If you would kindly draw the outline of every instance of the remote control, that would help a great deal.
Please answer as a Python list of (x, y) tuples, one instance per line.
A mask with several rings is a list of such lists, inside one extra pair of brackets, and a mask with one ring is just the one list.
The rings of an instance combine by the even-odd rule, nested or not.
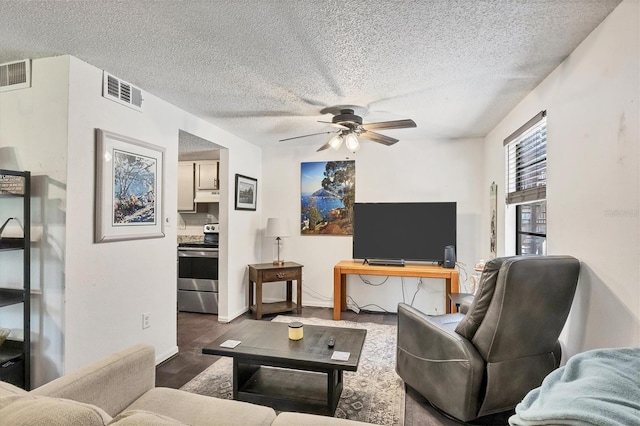
[(329, 349), (330, 348), (333, 348), (335, 345), (335, 339), (334, 337), (330, 337), (328, 344)]

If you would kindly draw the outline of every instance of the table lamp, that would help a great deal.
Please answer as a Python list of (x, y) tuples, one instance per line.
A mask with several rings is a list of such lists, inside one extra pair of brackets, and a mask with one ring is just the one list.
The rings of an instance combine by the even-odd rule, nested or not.
[(4, 147), (0, 147), (0, 169), (19, 171), (21, 169), (17, 154), (15, 147), (11, 146)]
[(277, 253), (277, 260), (272, 261), (274, 265), (280, 266), (284, 265), (284, 261), (280, 259), (280, 253), (281, 237), (290, 237), (290, 225), (288, 219), (280, 218), (268, 218), (267, 226), (265, 235), (268, 237), (276, 237)]

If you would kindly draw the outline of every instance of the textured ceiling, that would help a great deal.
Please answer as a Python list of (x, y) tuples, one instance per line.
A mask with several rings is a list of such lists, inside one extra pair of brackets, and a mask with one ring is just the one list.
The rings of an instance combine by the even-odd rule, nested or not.
[[(277, 144), (279, 139), (332, 129), (316, 120), (330, 120), (332, 115), (320, 113), (324, 108), (340, 105), (355, 105), (366, 122), (412, 118), (418, 128), (380, 132), (399, 139), (483, 137), (617, 6), (621, 0), (354, 0), (268, 0), (52, 1), (0, 0), (0, 63), (22, 59), (71, 54), (262, 147)], [(324, 144), (326, 134), (285, 143), (293, 144)]]

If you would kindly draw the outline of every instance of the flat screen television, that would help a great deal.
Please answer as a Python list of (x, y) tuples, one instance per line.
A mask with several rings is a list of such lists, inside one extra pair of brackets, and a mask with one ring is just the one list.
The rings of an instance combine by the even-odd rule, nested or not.
[(375, 259), (424, 261), (443, 263), (445, 246), (450, 245), (456, 246), (456, 202), (404, 202), (402, 203), (355, 203), (353, 215), (353, 258), (366, 260)]

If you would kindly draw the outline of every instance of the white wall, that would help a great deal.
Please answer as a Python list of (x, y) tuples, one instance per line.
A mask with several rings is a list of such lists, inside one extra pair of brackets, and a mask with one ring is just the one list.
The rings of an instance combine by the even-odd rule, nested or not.
[[(482, 214), (482, 199), (488, 197), (488, 185), (485, 189), (479, 176), (483, 175), (483, 143), (482, 139), (437, 141), (411, 140), (410, 130), (399, 131), (400, 142), (390, 147), (364, 141), (360, 150), (352, 155), (344, 147), (339, 151), (327, 150), (319, 153), (315, 150), (322, 144), (296, 147), (287, 146), (263, 149), (263, 164), (264, 176), (261, 226), (264, 231), (268, 217), (288, 217), (292, 224), (292, 237), (284, 239), (282, 258), (303, 264), (303, 306), (333, 306), (333, 267), (338, 261), (352, 258), (352, 236), (338, 236), (299, 235), (300, 209), (300, 166), (302, 162), (354, 159), (356, 170), (356, 202), (427, 202), (456, 201), (458, 216), (458, 260), (466, 265), (469, 273), (480, 252), (479, 224)], [(395, 276), (379, 287), (369, 287), (356, 276), (348, 276), (348, 293), (359, 306), (374, 304), (390, 312), (396, 312), (397, 303), (403, 301), (401, 280)], [(427, 313), (444, 313), (444, 280), (424, 279), (414, 305)], [(262, 262), (272, 262), (273, 243), (272, 238), (262, 238)], [(284, 297), (284, 285), (265, 286), (265, 298), (274, 300)], [(405, 299), (409, 304), (418, 286), (418, 279), (405, 278)], [(380, 283), (385, 277), (364, 277), (373, 283)], [(377, 306), (369, 306), (365, 309), (380, 310)]]
[[(149, 94), (145, 94), (142, 113), (101, 97), (102, 71), (73, 57), (70, 60), (70, 92), (68, 146), (68, 181), (66, 275), (65, 370), (70, 371), (102, 356), (141, 342), (152, 344), (156, 347), (158, 358), (163, 358), (177, 352), (175, 314), (176, 238), (175, 227), (164, 228), (167, 237), (95, 244), (93, 232), (94, 226), (95, 128), (103, 129), (165, 148), (164, 204), (165, 212), (174, 224), (176, 216), (176, 200), (177, 135), (178, 131), (172, 118), (175, 112), (172, 107)], [(149, 313), (151, 328), (142, 330), (142, 313)]]
[[(102, 71), (73, 57), (61, 57), (33, 60), (32, 88), (2, 93), (0, 97), (0, 147), (15, 146), (23, 168), (34, 174), (34, 224), (43, 230), (44, 238), (34, 249), (32, 274), (35, 288), (43, 293), (33, 297), (33, 386), (37, 386), (81, 366), (136, 343), (149, 343), (155, 347), (157, 360), (161, 361), (176, 352), (176, 246), (178, 133), (182, 130), (215, 143), (222, 148), (220, 220), (221, 224), (220, 321), (228, 321), (246, 310), (246, 265), (258, 261), (258, 233), (260, 209), (255, 212), (233, 211), (233, 177), (236, 172), (261, 178), (260, 149), (145, 92), (142, 113), (102, 98)], [(94, 244), (94, 221), (95, 133), (96, 127), (165, 147), (164, 209), (169, 221), (164, 238)], [(142, 313), (150, 313), (151, 328), (142, 330)]]
[[(541, 110), (547, 110), (548, 254), (570, 254), (581, 260), (582, 266), (578, 289), (570, 317), (561, 339), (567, 345), (566, 357), (591, 348), (640, 345), (640, 304), (639, 149), (639, 86), (640, 70), (639, 3), (635, 0), (626, 0), (553, 72), (504, 119), (486, 138), (486, 164), (485, 185), (494, 180), (499, 184), (499, 200), (504, 200), (504, 162), (503, 139)], [(509, 241), (503, 240), (498, 254), (512, 254), (504, 250)], [(499, 221), (499, 229), (504, 229), (506, 209)]]
[[(0, 93), (0, 147), (15, 147), (20, 169), (32, 171), (32, 240), (36, 240), (32, 247), (31, 281), (32, 293), (32, 385), (38, 385), (59, 376), (63, 372), (64, 286), (65, 282), (64, 269), (66, 238), (65, 234), (67, 183), (66, 165), (67, 161), (68, 83), (69, 57), (56, 57), (32, 61), (32, 88)], [(22, 305), (0, 310), (0, 320), (4, 326), (9, 325), (17, 334), (22, 332)], [(9, 268), (2, 264), (3, 282)], [(22, 257), (13, 260), (21, 265)], [(20, 270), (18, 282), (22, 282), (22, 274)]]
[[(70, 188), (68, 202), (67, 270), (65, 346), (67, 353), (67, 369), (76, 367), (135, 343), (146, 342), (155, 346), (158, 360), (162, 360), (176, 352), (176, 246), (178, 132), (183, 130), (228, 149), (222, 149), (223, 160), (228, 166), (221, 171), (222, 181), (220, 211), (228, 209), (233, 198), (231, 173), (256, 174), (259, 178), (261, 150), (147, 93), (141, 113), (101, 97), (102, 71), (73, 57), (70, 78), (69, 147), (68, 184)], [(105, 129), (166, 148), (164, 207), (171, 226), (165, 228), (166, 238), (93, 244), (93, 186), (95, 147), (95, 128)], [(246, 297), (237, 296), (245, 285), (242, 279), (247, 264), (256, 260), (253, 250), (255, 245), (258, 212), (233, 212), (221, 214), (225, 244), (222, 249), (220, 263), (226, 265), (220, 277), (220, 321), (229, 320), (243, 312)], [(150, 313), (151, 327), (143, 331), (141, 324), (143, 313)], [(230, 232), (235, 238), (228, 238)]]

